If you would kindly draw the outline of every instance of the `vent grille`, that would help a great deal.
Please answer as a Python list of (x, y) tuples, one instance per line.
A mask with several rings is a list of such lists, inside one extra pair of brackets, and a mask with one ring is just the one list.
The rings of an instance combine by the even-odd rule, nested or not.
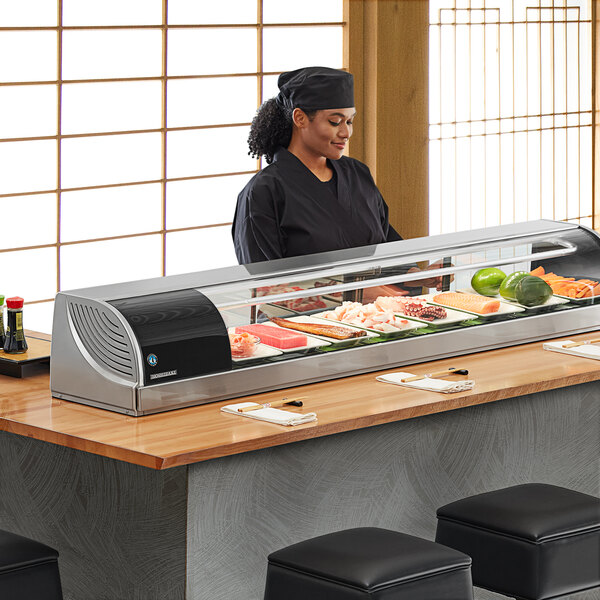
[(128, 336), (123, 326), (114, 315), (107, 312), (103, 307), (69, 301), (68, 310), (75, 330), (81, 342), (87, 351), (96, 362), (105, 369), (118, 376), (130, 380), (135, 380), (136, 373), (134, 353)]

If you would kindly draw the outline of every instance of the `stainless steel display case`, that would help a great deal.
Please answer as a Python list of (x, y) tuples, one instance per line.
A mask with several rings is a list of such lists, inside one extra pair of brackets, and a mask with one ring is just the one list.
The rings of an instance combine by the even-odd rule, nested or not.
[[(309, 337), (311, 347), (282, 352), (268, 352), (243, 360), (232, 360), (227, 332), (233, 327), (266, 321), (274, 316), (305, 317), (336, 307), (343, 301), (357, 301), (377, 294), (381, 287), (413, 295), (435, 291), (421, 288), (423, 284), (441, 283), (449, 291), (468, 290), (473, 273), (484, 267), (499, 267), (507, 273), (541, 266), (562, 276), (600, 280), (600, 237), (595, 232), (575, 224), (542, 220), (280, 260), (59, 293), (56, 298), (51, 353), (51, 390), (56, 397), (137, 416), (383, 369), (593, 330), (600, 326), (600, 300), (596, 297), (585, 299), (553, 298), (551, 303), (531, 308), (517, 307), (484, 317), (466, 313), (442, 323), (410, 321), (408, 328), (392, 332), (372, 332), (367, 336), (339, 342)], [(427, 270), (434, 262), (440, 269)]]

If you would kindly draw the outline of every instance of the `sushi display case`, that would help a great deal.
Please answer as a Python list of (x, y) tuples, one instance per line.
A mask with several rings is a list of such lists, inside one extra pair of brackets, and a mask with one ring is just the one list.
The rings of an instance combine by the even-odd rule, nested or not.
[(202, 272), (61, 292), (56, 297), (51, 350), (51, 391), (55, 397), (137, 416), (389, 368), (598, 329), (600, 325), (600, 235), (585, 227), (570, 223), (543, 220), (435, 236)]

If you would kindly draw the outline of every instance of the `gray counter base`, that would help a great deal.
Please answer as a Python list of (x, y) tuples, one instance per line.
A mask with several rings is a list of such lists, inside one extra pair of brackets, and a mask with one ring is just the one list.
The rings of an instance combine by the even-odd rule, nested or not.
[[(379, 526), (434, 539), (436, 507), (465, 496), (510, 485), (535, 481), (559, 485), (600, 496), (600, 381), (238, 455), (159, 472), (6, 433), (0, 433), (0, 528), (30, 536), (59, 549), (65, 600), (262, 600), (267, 553), (302, 539), (348, 527)], [(568, 597), (573, 600), (600, 600), (600, 589)], [(501, 599), (499, 595), (477, 589), (476, 600)]]

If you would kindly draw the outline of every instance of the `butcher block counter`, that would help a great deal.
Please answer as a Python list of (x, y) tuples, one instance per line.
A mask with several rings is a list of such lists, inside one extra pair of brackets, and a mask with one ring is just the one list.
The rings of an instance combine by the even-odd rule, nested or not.
[[(163, 469), (298, 441), (432, 414), (568, 386), (600, 380), (600, 361), (544, 351), (540, 342), (404, 367), (400, 370), (423, 374), (454, 367), (469, 370), (469, 378), (476, 382), (472, 391), (449, 394), (427, 392), (378, 382), (374, 377), (394, 370), (371, 373), (184, 409), (142, 417), (130, 417), (51, 398), (48, 373), (41, 373), (23, 380), (0, 376), (0, 429), (9, 432), (155, 469)], [(242, 401), (265, 403), (284, 398), (303, 397), (303, 408), (285, 407), (291, 412), (317, 412), (318, 421), (290, 428), (220, 412), (221, 406)], [(598, 332), (568, 337), (576, 341), (598, 338)], [(448, 380), (461, 380), (457, 375)]]
[[(51, 398), (47, 371), (20, 380), (0, 375), (0, 528), (33, 537), (58, 549), (65, 600), (107, 599), (114, 600), (261, 600), (268, 554), (279, 548), (316, 535), (355, 526), (380, 526), (433, 540), (435, 533), (435, 509), (463, 496), (533, 481), (563, 485), (589, 494), (600, 494), (600, 361), (545, 351), (538, 342), (405, 367), (400, 370), (423, 374), (452, 367), (468, 370), (476, 385), (471, 391), (449, 394), (426, 392), (378, 382), (371, 373), (147, 416), (133, 417)], [(239, 401), (267, 402), (283, 398), (303, 397), (304, 407), (285, 410), (317, 413), (318, 421), (295, 427), (285, 427), (219, 411), (222, 405)], [(599, 338), (598, 331), (568, 337), (580, 341)], [(496, 598), (487, 592), (476, 590), (476, 600)], [(582, 594), (576, 600), (592, 600), (593, 594)]]

